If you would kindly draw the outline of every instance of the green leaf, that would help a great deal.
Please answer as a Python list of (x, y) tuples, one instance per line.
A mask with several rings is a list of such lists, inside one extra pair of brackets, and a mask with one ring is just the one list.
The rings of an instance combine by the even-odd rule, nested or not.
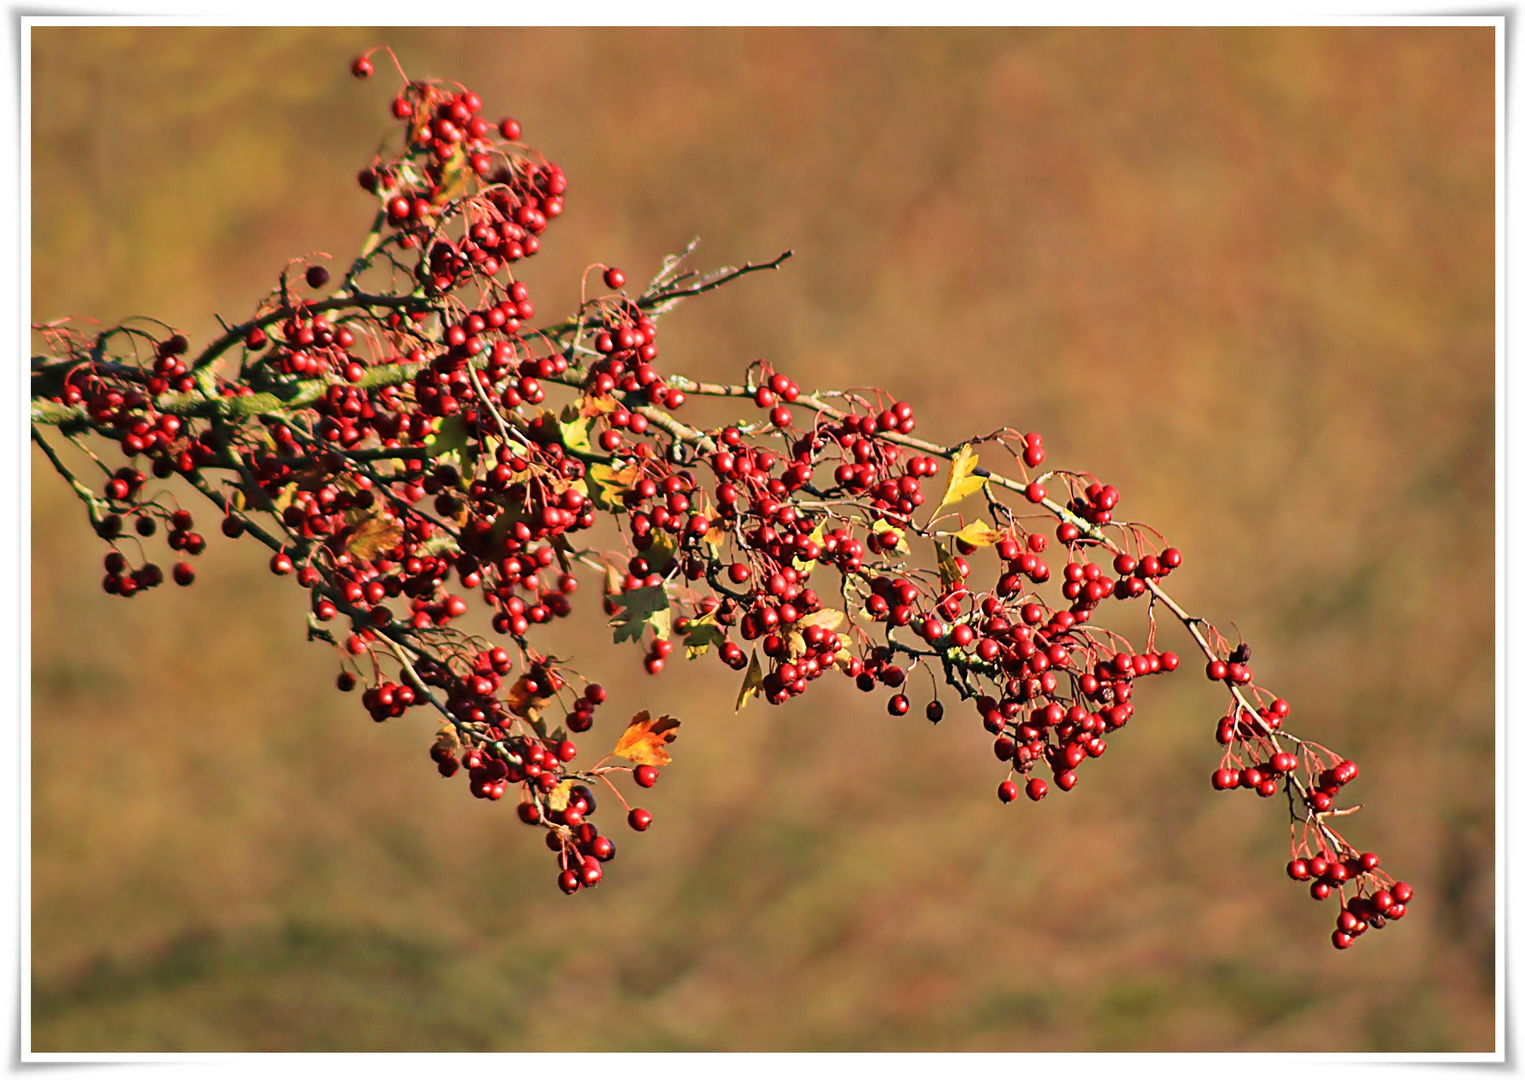
[(691, 660), (705, 654), (712, 645), (722, 644), (727, 638), (725, 629), (719, 626), (712, 612), (690, 622), (686, 638), (686, 658)]
[(622, 593), (613, 598), (621, 607), (609, 624), (614, 630), (614, 642), (637, 641), (649, 625), (659, 638), (666, 639), (671, 635), (671, 616), (669, 595), (665, 586), (642, 586)]
[(664, 530), (654, 530), (651, 534), (652, 542), (643, 553), (648, 565), (653, 572), (662, 572), (671, 564), (677, 553), (677, 539)]
[(436, 459), (451, 458), (458, 467), (463, 476), (469, 477), (475, 474), (476, 448), (475, 440), (468, 434), (464, 418), (458, 413), (441, 420), (434, 434), (425, 440), (429, 457)]

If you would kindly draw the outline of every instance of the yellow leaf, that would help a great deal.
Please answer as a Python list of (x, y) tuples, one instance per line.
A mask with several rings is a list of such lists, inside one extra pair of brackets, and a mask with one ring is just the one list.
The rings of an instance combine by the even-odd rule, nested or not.
[[(804, 561), (796, 557), (792, 561), (794, 568), (801, 574), (807, 576), (814, 570), (817, 564), (815, 560)], [(816, 526), (809, 535), (809, 539), (819, 547), (824, 539), (826, 528), (826, 521), (824, 517)]]
[(884, 521), (878, 521), (873, 524), (873, 529), (876, 535), (881, 535), (888, 532), (894, 532), (897, 536), (897, 543), (889, 550), (904, 554), (909, 553), (910, 549), (906, 539), (904, 530), (895, 527)]
[(554, 811), (564, 810), (570, 803), (572, 789), (575, 785), (573, 780), (567, 778), (546, 794), (546, 801), (549, 808)]
[(594, 453), (589, 437), (590, 419), (580, 418), (559, 425), (561, 442), (567, 449), (579, 454), (588, 455)]
[(985, 478), (973, 475), (974, 470), (978, 465), (978, 458), (971, 446), (966, 446), (958, 451), (953, 460), (948, 479), (948, 488), (936, 512), (940, 513), (943, 508), (959, 501), (982, 488), (986, 482)]
[(966, 526), (953, 535), (967, 544), (976, 547), (990, 546), (998, 543), (1004, 534), (979, 518), (973, 523)]
[(638, 764), (659, 766), (668, 764), (671, 759), (664, 745), (671, 742), (676, 738), (680, 721), (668, 716), (653, 721), (648, 712), (642, 711), (636, 715), (620, 738), (612, 753)]
[(800, 659), (807, 652), (803, 634), (796, 630), (790, 630), (785, 638), (789, 656), (791, 661)]
[(846, 617), (844, 611), (828, 608), (823, 608), (815, 612), (800, 617), (794, 625), (801, 630), (814, 626), (819, 626), (833, 630), (840, 626)]
[(736, 708), (737, 713), (753, 696), (760, 694), (763, 681), (763, 675), (754, 649), (737, 701)]

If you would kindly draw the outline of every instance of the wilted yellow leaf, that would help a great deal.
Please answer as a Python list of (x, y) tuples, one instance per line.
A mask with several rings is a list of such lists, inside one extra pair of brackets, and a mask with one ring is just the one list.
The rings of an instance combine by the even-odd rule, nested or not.
[(764, 678), (754, 649), (737, 701), (736, 708), (737, 713), (754, 696), (760, 693)]
[(668, 764), (671, 759), (664, 745), (671, 742), (676, 738), (680, 721), (668, 716), (664, 716), (654, 721), (648, 712), (642, 711), (635, 716), (619, 740), (612, 753), (638, 764), (659, 766)]
[(941, 587), (945, 591), (953, 589), (962, 583), (963, 578), (956, 563), (952, 552), (939, 542), (936, 546), (938, 557), (938, 570)]
[(571, 791), (575, 785), (573, 780), (567, 779), (561, 782), (546, 795), (546, 801), (549, 808), (554, 811), (564, 810), (570, 804)]

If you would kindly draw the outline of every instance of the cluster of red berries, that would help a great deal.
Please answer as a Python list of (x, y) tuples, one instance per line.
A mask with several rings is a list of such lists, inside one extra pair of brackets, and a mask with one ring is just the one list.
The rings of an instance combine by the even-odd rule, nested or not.
[[(564, 209), (565, 173), (523, 144), (516, 120), (487, 121), (475, 92), (412, 80), (390, 104), (402, 138), (358, 177), (378, 202), (377, 227), (351, 272), (329, 295), (329, 269), (309, 262), (295, 288), (285, 274), (252, 316), (193, 356), (184, 336), (123, 326), (91, 337), (56, 325), (41, 329), (55, 355), (34, 368), (34, 437), (85, 498), (98, 532), (110, 542), (104, 588), (127, 597), (164, 580), (152, 562), (132, 569), (120, 545), (127, 521), (145, 539), (166, 523), (170, 548), (195, 556), (206, 546), (188, 512), (144, 496), (149, 477), (183, 476), (217, 506), (226, 537), (250, 536), (271, 550), (270, 570), (307, 590), (310, 636), (331, 642), (342, 666), (337, 681), (380, 723), (429, 706), (445, 719), (430, 754), (443, 777), (465, 770), (473, 796), (496, 803), (517, 784), (520, 820), (545, 830), (565, 893), (598, 884), (615, 845), (593, 824), (595, 782), (609, 785), (639, 832), (652, 816), (625, 803), (611, 772), (651, 788), (671, 729), (638, 717), (614, 751), (636, 767), (580, 764), (570, 734), (589, 732), (607, 694), (596, 682), (570, 689), (563, 665), (530, 645), (536, 627), (571, 615), (579, 563), (605, 574), (604, 611), (653, 676), (667, 668), (680, 642), (745, 674), (740, 698), (783, 704), (835, 668), (904, 717), (916, 669), (973, 706), (1008, 772), (996, 791), (1004, 803), (1066, 790), (1134, 714), (1134, 682), (1179, 667), (1180, 657), (1153, 644), (1156, 599), (1187, 625), (1235, 703), (1217, 731), (1225, 753), (1212, 785), (1288, 795), (1305, 836), (1288, 871), (1319, 895), (1342, 895), (1336, 946), (1403, 914), (1412, 892), (1338, 837), (1325, 821), (1356, 767), (1305, 741), (1283, 750), (1285, 704), (1254, 685), (1246, 648), (1210, 639), (1160, 591), (1182, 555), (1118, 516), (1119, 491), (1089, 475), (1047, 470), (1038, 432), (988, 435), (1021, 459), (1020, 482), (978, 468), (973, 444), (948, 449), (917, 439), (913, 405), (881, 393), (816, 396), (760, 360), (741, 387), (712, 387), (658, 371), (657, 315), (697, 289), (660, 278), (640, 296), (627, 295), (624, 271), (600, 264), (605, 289), (565, 322), (533, 328), (537, 308), (516, 272)], [(39, 426), (72, 436), (88, 432), (112, 439), (127, 460), (94, 495), (53, 453)], [(670, 415), (694, 393), (748, 399), (767, 419), (699, 432)], [(1097, 624), (1103, 604), (1150, 596), (1150, 638), (1142, 650)], [(579, 545), (604, 512), (629, 540), (622, 558)], [(461, 630), (476, 596), (490, 613), (495, 642)], [(241, 352), (238, 375), (220, 379), (212, 366)], [(935, 690), (924, 715), (938, 723), (946, 708)], [(352, 66), (357, 77), (374, 73), (368, 55)], [(173, 578), (189, 585), (192, 568), (180, 562)]]

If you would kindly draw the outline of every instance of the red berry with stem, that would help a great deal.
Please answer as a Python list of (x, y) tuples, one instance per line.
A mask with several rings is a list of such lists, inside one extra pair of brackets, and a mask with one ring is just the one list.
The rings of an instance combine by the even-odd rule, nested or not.
[(636, 783), (643, 788), (651, 788), (657, 781), (659, 773), (655, 767), (645, 764), (636, 766), (633, 776)]
[(634, 808), (628, 813), (627, 820), (632, 829), (639, 832), (647, 831), (652, 820), (652, 815), (646, 810), (642, 808)]

